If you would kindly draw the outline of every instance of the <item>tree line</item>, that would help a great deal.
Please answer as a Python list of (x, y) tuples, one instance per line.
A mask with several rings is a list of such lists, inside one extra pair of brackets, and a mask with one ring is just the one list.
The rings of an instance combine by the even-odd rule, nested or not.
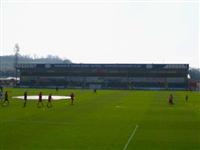
[[(26, 63), (41, 63), (45, 64), (52, 63), (50, 64), (59, 63), (73, 63), (68, 59), (61, 59), (60, 57), (51, 55), (47, 55), (46, 57), (40, 57), (34, 56), (34, 58), (30, 56), (26, 55), (19, 55), (18, 58), (18, 62), (19, 64)], [(15, 75), (15, 66), (14, 68), (15, 60), (15, 56), (13, 55), (6, 55), (4, 56), (0, 56), (0, 77), (14, 77)]]

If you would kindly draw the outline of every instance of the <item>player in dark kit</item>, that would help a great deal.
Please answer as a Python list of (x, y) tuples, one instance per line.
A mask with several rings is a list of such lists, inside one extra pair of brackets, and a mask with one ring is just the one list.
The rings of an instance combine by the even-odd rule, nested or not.
[(48, 99), (47, 107), (50, 108), (48, 107), (52, 107), (52, 102), (51, 104), (52, 98), (52, 94), (49, 94)]
[(3, 88), (4, 87), (0, 86), (0, 101), (4, 100), (3, 99)]
[(4, 104), (9, 105), (8, 94), (8, 92), (6, 90), (4, 97), (4, 99), (3, 106)]
[(3, 92), (0, 91), (0, 101), (4, 100), (3, 99)]
[(43, 108), (42, 96), (42, 92), (40, 92), (39, 95), (39, 99), (37, 105), (39, 107), (40, 107), (39, 103), (40, 105), (40, 102)]
[(188, 95), (186, 93), (185, 100), (187, 103), (188, 101)]
[(4, 87), (0, 86), (0, 91), (3, 92), (3, 88)]
[(169, 104), (173, 105), (174, 104), (173, 99), (173, 95), (171, 93), (168, 99)]
[(26, 107), (27, 99), (27, 91), (25, 91), (24, 94), (24, 103), (23, 107)]
[(70, 94), (71, 100), (71, 105), (75, 104), (74, 103), (74, 98), (75, 96), (73, 92)]

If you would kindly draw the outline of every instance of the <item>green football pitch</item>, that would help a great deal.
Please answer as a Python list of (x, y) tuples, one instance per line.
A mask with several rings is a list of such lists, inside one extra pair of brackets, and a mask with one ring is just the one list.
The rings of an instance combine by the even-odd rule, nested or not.
[[(68, 89), (56, 91), (55, 89), (28, 89), (28, 95), (36, 95), (41, 91), (45, 94), (62, 95), (67, 96), (73, 91), (76, 97), (73, 105), (71, 105), (69, 100), (53, 101), (53, 108), (46, 107), (47, 101), (44, 101), (44, 107), (38, 108), (37, 101), (28, 100), (27, 106), (23, 109), (23, 100), (13, 99), (10, 97), (23, 95), (25, 89), (9, 88), (4, 90), (8, 90), (10, 103), (9, 106), (0, 106), (0, 149), (21, 150), (41, 149), (70, 150), (200, 150), (200, 92), (172, 91), (143, 91), (109, 90), (98, 90), (96, 94), (91, 90), (74, 90)], [(170, 93), (173, 93), (175, 105), (169, 105), (167, 99)], [(185, 95), (188, 94), (189, 98), (188, 102), (185, 102)]]

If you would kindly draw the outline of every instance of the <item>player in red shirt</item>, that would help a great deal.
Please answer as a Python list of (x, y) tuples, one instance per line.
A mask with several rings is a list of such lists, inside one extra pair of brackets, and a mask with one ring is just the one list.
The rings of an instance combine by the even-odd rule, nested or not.
[(170, 105), (171, 103), (171, 105), (174, 104), (173, 99), (173, 95), (171, 93), (168, 99)]
[(26, 107), (27, 99), (27, 91), (25, 91), (24, 94), (24, 106), (22, 107)]
[(71, 105), (75, 104), (74, 103), (74, 98), (75, 96), (73, 92), (70, 94), (71, 100)]
[(47, 107), (50, 108), (48, 107), (52, 107), (52, 102), (51, 104), (52, 98), (52, 94), (49, 94), (48, 99)]
[(43, 108), (42, 96), (42, 92), (40, 92), (39, 95), (39, 99), (37, 105), (39, 108), (40, 106), (40, 102)]
[(4, 99), (3, 106), (4, 104), (9, 105), (8, 94), (8, 92), (6, 90), (4, 97)]

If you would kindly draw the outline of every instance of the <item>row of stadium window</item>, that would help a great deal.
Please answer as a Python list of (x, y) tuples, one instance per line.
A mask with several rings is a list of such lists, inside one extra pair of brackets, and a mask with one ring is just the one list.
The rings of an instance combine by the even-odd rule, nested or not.
[(67, 68), (71, 67), (78, 68), (143, 68), (150, 69), (154, 68), (171, 69), (186, 69), (190, 66), (187, 64), (19, 64), (15, 67), (20, 68), (34, 68), (38, 67), (49, 68)]
[(59, 81), (59, 80), (72, 82), (76, 81), (74, 82), (148, 82), (152, 83), (156, 82), (169, 83), (181, 83), (186, 81), (186, 79), (181, 77), (179, 78), (147, 78), (141, 77), (135, 78), (117, 77), (46, 77), (48, 76), (44, 77), (43, 76), (39, 77), (23, 76), (21, 80), (24, 81), (28, 81), (35, 80), (40, 81), (40, 80), (44, 82), (47, 81)]

